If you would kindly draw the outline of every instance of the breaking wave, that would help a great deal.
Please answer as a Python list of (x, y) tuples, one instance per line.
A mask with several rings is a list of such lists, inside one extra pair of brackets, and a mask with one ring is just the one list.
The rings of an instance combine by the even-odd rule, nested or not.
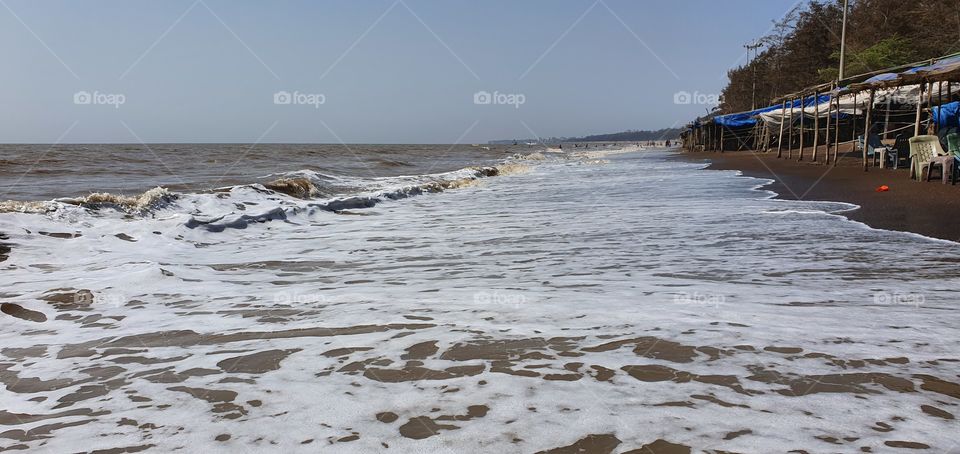
[[(313, 170), (302, 170), (267, 176), (268, 182), (230, 186), (199, 193), (180, 193), (157, 187), (133, 196), (103, 192), (93, 193), (83, 197), (55, 199), (51, 201), (0, 201), (0, 212), (33, 213), (72, 220), (85, 213), (106, 216), (116, 212), (125, 217), (155, 218), (161, 211), (174, 215), (186, 215), (187, 220), (181, 224), (190, 229), (202, 229), (214, 232), (247, 227), (251, 224), (284, 220), (301, 213), (310, 214), (319, 211), (348, 214), (347, 210), (370, 208), (384, 201), (400, 199), (472, 186), (484, 178), (524, 173), (545, 162), (557, 162), (597, 160), (597, 153), (587, 155), (549, 151), (511, 156), (497, 165), (469, 167), (446, 173), (374, 178), (364, 178), (324, 174)], [(621, 150), (608, 150), (599, 154), (617, 153)]]

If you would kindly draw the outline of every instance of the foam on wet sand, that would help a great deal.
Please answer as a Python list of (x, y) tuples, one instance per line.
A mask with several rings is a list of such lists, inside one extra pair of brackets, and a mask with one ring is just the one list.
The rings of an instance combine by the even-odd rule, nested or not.
[[(126, 211), (63, 209), (53, 215), (0, 214), (0, 226), (12, 248), (0, 274), (3, 323), (0, 378), (6, 389), (0, 415), (0, 448), (67, 451), (121, 448), (129, 452), (203, 449), (362, 452), (385, 450), (447, 452), (783, 452), (792, 450), (881, 452), (912, 448), (945, 453), (955, 446), (960, 389), (954, 340), (960, 325), (954, 294), (960, 274), (953, 259), (959, 246), (865, 227), (832, 214), (850, 207), (841, 203), (773, 201), (750, 179), (673, 160), (656, 151), (627, 154), (606, 153), (527, 160), (522, 171), (414, 198), (385, 198), (353, 217), (310, 206), (320, 203), (250, 186), (210, 195), (184, 194), (144, 216), (131, 218)], [(413, 180), (380, 182), (369, 194), (393, 193)], [(199, 229), (190, 220), (236, 226), (247, 215), (243, 228)]]

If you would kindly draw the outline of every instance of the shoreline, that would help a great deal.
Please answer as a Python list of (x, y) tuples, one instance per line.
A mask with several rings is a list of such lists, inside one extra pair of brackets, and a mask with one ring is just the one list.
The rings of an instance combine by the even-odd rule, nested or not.
[[(783, 157), (778, 159), (775, 152), (761, 153), (746, 151), (721, 153), (678, 151), (676, 157), (691, 162), (709, 162), (708, 170), (738, 170), (745, 176), (774, 180), (762, 188), (775, 192), (779, 200), (813, 200), (852, 203), (860, 208), (836, 214), (877, 229), (909, 232), (936, 239), (960, 242), (960, 185), (942, 185), (939, 179), (926, 182), (911, 181), (907, 170), (882, 169), (872, 166), (867, 173), (862, 170), (860, 157), (848, 152), (842, 154), (836, 167)], [(890, 191), (878, 192), (877, 188), (882, 185), (888, 186)]]

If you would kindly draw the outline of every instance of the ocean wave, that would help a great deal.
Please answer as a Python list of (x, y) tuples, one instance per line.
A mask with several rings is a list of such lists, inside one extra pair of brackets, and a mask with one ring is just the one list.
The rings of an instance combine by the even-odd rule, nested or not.
[(107, 193), (94, 193), (84, 197), (59, 199), (56, 201), (95, 210), (106, 208), (110, 208), (128, 212), (144, 212), (154, 210), (163, 206), (176, 199), (178, 195), (162, 187), (156, 187), (136, 196), (129, 196)]
[(310, 199), (318, 196), (322, 193), (313, 182), (306, 178), (282, 178), (263, 184), (265, 188), (301, 199)]
[[(261, 214), (239, 213), (234, 212), (213, 217), (202, 216), (192, 216), (184, 225), (192, 230), (198, 228), (213, 232), (219, 232), (229, 229), (243, 229), (252, 224), (278, 220), (286, 220), (295, 215), (306, 212), (308, 214), (318, 211), (340, 213), (349, 210), (371, 208), (387, 200), (398, 200), (429, 193), (436, 193), (470, 186), (485, 178), (522, 172), (529, 168), (526, 164), (508, 162), (497, 166), (471, 167), (443, 174), (390, 178), (378, 182), (383, 188), (362, 193), (321, 200), (309, 200), (305, 203), (296, 203), (282, 207), (275, 207)], [(309, 194), (319, 191), (316, 187), (316, 183), (305, 177), (280, 179), (261, 186), (274, 192), (302, 200), (310, 199)]]
[(435, 193), (473, 186), (485, 178), (525, 173), (545, 162), (596, 161), (598, 156), (614, 153), (619, 150), (604, 150), (589, 154), (536, 152), (509, 157), (496, 165), (468, 167), (446, 173), (369, 178), (327, 174), (305, 169), (265, 176), (266, 182), (236, 185), (195, 193), (178, 193), (159, 186), (138, 195), (130, 196), (105, 192), (97, 192), (83, 197), (55, 199), (51, 201), (0, 201), (0, 213), (9, 212), (47, 215), (64, 219), (76, 219), (86, 213), (97, 213), (101, 217), (115, 211), (127, 217), (154, 217), (159, 210), (168, 210), (172, 216), (186, 215), (185, 227), (216, 232), (228, 229), (245, 228), (252, 224), (289, 219), (301, 213), (311, 214), (317, 211), (338, 213), (350, 210), (369, 208), (388, 200), (398, 200), (429, 193)]

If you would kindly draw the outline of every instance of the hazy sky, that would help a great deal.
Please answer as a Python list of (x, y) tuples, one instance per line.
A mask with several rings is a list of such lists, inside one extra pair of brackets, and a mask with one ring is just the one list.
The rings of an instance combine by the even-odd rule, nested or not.
[(335, 1), (139, 0), (0, 0), (0, 142), (259, 142), (476, 143), (501, 138), (565, 136), (677, 126), (704, 112), (705, 105), (674, 103), (676, 92), (715, 95), (726, 82), (726, 70), (745, 62), (743, 44), (770, 31), (771, 23), (795, 4), (796, 0), (681, 1), (597, 0), (339, 0)]

